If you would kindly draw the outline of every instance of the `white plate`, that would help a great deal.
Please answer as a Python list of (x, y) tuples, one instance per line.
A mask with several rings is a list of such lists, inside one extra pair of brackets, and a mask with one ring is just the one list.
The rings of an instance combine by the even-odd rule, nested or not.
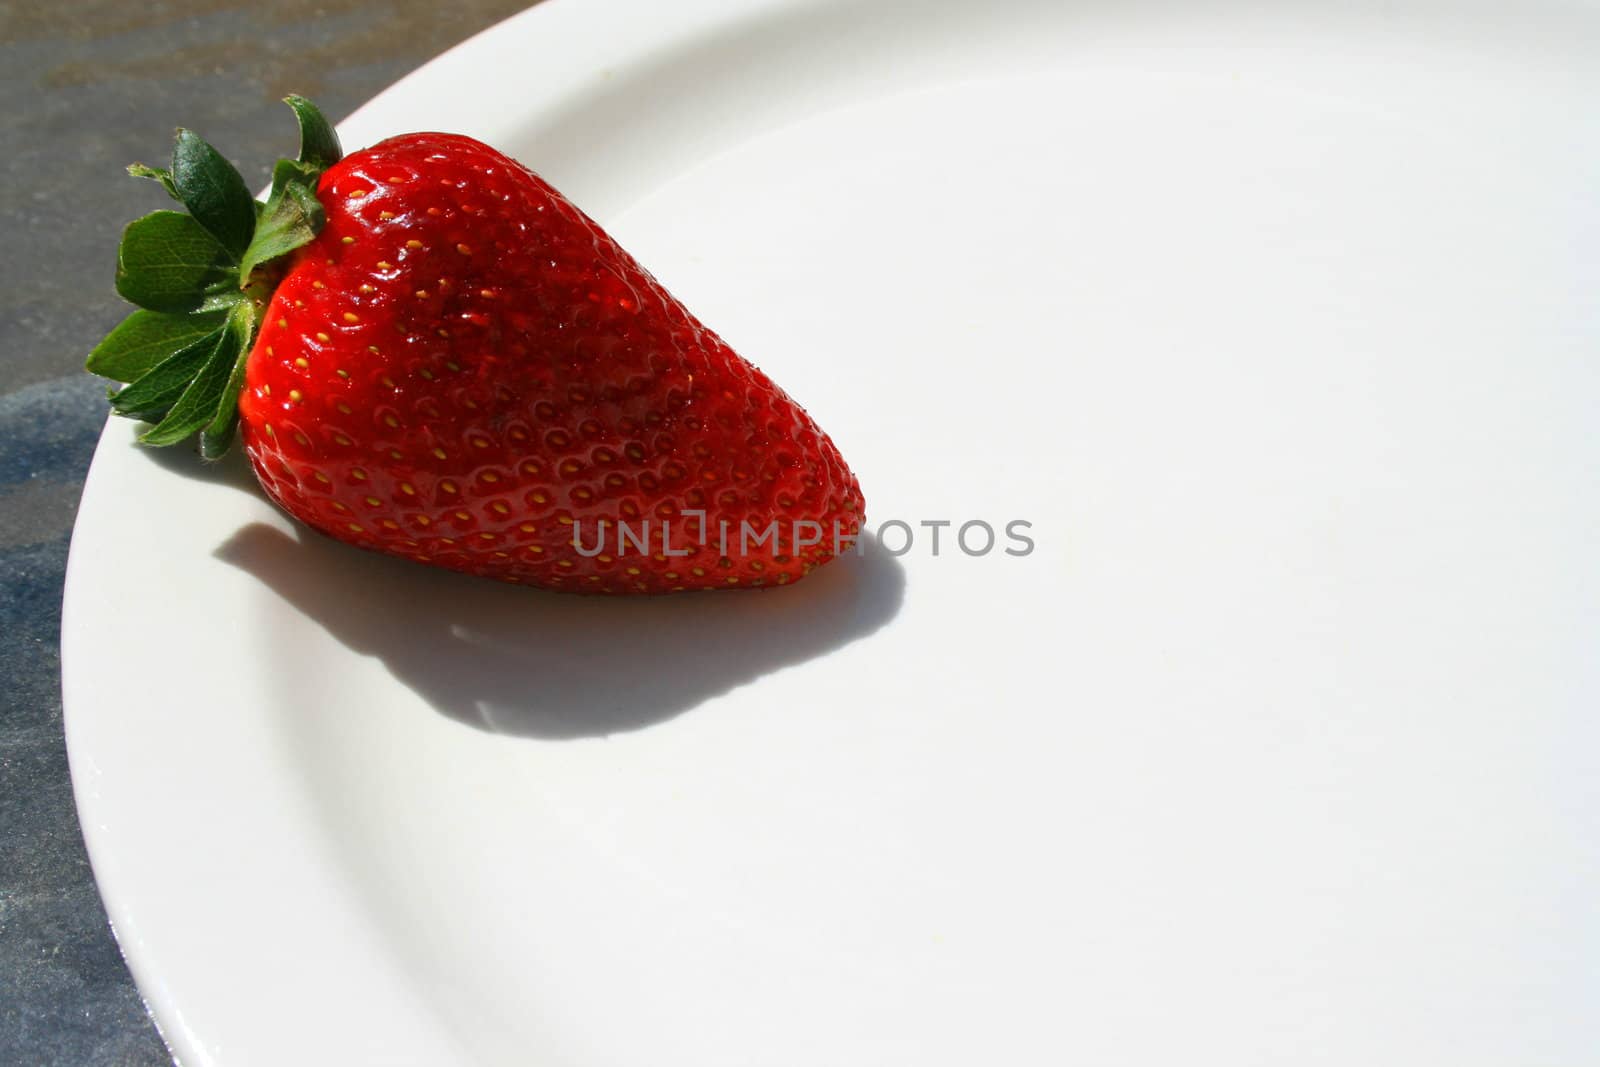
[(343, 125), (349, 146), (418, 127), (467, 131), (524, 158), (589, 209), (696, 311), (810, 407), (860, 473), (872, 520), (1031, 521), (1031, 556), (931, 554), (926, 527), (908, 554), (846, 561), (787, 591), (603, 604), (488, 585), (356, 553), (299, 532), (254, 492), (244, 471), (138, 452), (124, 423), (109, 427), (91, 473), (73, 546), (63, 636), (68, 737), (85, 834), (120, 942), (172, 1046), (187, 1064), (537, 1064), (543, 1067), (1049, 1064), (1594, 1064), (1600, 1044), (1600, 728), (1600, 434), (1600, 11), (1593, 4), (884, 2), (555, 0), (484, 34), (396, 85)]

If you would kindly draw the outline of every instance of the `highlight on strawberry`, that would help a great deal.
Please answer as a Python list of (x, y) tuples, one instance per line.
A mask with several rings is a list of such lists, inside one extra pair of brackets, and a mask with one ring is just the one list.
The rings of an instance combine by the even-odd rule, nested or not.
[(254, 200), (237, 170), (201, 137), (180, 129), (169, 169), (132, 165), (129, 173), (156, 181), (184, 210), (157, 210), (126, 227), (117, 258), (116, 291), (137, 308), (91, 352), (87, 369), (124, 385), (109, 394), (114, 412), (150, 424), (139, 440), (158, 447), (196, 440), (202, 457), (220, 458), (237, 438), (266, 494), (294, 518), (341, 542), (461, 572), (556, 590), (621, 594), (785, 585), (850, 549), (865, 517), (861, 487), (830, 439), (795, 401), (700, 322), (591, 219), (524, 165), (469, 137), (438, 133), (407, 133), (345, 157), (332, 127), (308, 99), (290, 96), (301, 134), (298, 157), (277, 162), (265, 203)]

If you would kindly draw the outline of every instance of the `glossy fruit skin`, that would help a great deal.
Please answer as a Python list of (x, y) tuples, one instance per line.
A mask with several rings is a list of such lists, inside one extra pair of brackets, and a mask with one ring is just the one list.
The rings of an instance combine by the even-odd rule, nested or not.
[[(527, 168), (477, 141), (454, 135), (414, 133), (347, 156), (322, 176), (316, 189), (328, 218), (317, 239), (297, 252), (271, 300), (247, 365), (240, 410), (242, 444), (265, 491), (293, 516), (340, 541), (471, 574), (572, 592), (638, 593), (787, 584), (849, 548), (864, 518), (861, 488), (832, 442), (797, 403), (700, 323), (593, 221)], [(744, 521), (757, 536), (776, 520), (779, 543), (758, 546), (739, 535)], [(617, 551), (619, 522), (630, 534)]]

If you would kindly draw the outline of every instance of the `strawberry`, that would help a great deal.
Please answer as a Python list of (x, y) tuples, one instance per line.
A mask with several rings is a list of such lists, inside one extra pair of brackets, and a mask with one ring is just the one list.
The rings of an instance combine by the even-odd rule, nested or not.
[(400, 135), (344, 158), (332, 129), (308, 100), (288, 98), (302, 129), (299, 158), (279, 161), (266, 204), (253, 202), (237, 172), (202, 139), (180, 130), (170, 171), (135, 165), (129, 172), (159, 181), (189, 212), (161, 211), (129, 225), (119, 255), (118, 292), (140, 307), (90, 354), (89, 369), (129, 385), (110, 396), (115, 412), (153, 423), (140, 440), (169, 446), (198, 436), (201, 454), (215, 459), (238, 438), (267, 496), (295, 518), (341, 542), (471, 574), (569, 592), (638, 593), (787, 584), (848, 549), (861, 529), (864, 503), (857, 481), (826, 434), (787, 394), (697, 320), (599, 226), (528, 168), (470, 137), (433, 133)]

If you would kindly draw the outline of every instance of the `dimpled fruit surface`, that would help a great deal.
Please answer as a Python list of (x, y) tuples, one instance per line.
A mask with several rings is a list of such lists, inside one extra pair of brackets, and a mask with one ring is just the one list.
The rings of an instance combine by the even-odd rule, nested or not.
[(242, 441), (263, 487), (287, 511), (324, 533), (355, 545), (478, 575), (573, 592), (648, 592), (787, 584), (847, 549), (863, 522), (860, 486), (829, 438), (797, 403), (702, 324), (594, 222), (525, 166), (467, 137), (416, 133), (346, 156), (317, 185), (327, 224), (295, 257), (272, 298), (247, 366), (240, 406)]

